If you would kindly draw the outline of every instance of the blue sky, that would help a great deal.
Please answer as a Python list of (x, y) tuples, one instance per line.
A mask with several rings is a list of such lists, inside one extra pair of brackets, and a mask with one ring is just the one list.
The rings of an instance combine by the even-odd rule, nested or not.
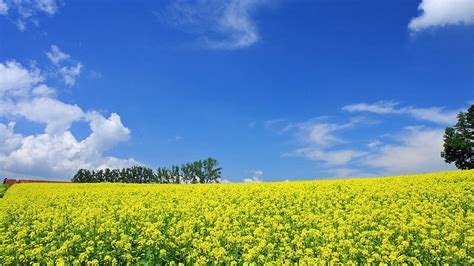
[(122, 167), (141, 163), (151, 167), (179, 164), (212, 156), (224, 167), (223, 177), (232, 182), (293, 180), (385, 175), (426, 172), (453, 169), (440, 158), (443, 128), (454, 123), (456, 113), (466, 109), (474, 99), (474, 0), (414, 0), (386, 1), (365, 0), (313, 1), (258, 0), (186, 1), (110, 1), (0, 0), (0, 176), (67, 179), (79, 168)]

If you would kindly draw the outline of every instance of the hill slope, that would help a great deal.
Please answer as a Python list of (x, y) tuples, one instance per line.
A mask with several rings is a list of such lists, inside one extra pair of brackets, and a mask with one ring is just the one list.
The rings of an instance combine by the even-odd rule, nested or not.
[(180, 185), (92, 184), (15, 184), (0, 202), (0, 261), (13, 264), (31, 262), (131, 263), (142, 262), (162, 263), (171, 261), (189, 263), (224, 262), (242, 264), (246, 262), (306, 262), (311, 264), (319, 262), (370, 262), (415, 263), (419, 262), (465, 264), (474, 263), (472, 247), (474, 243), (474, 171), (452, 171), (428, 174), (366, 179), (246, 184)]

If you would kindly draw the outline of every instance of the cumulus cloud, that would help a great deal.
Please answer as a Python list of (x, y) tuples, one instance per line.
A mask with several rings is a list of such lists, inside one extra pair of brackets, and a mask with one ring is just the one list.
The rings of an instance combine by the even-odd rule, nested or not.
[(253, 183), (262, 182), (263, 171), (261, 170), (252, 170), (252, 176), (248, 178), (244, 178), (243, 181), (245, 183)]
[(397, 143), (380, 145), (379, 151), (374, 153), (365, 160), (365, 164), (371, 167), (381, 169), (385, 174), (390, 175), (413, 173), (429, 172), (454, 169), (452, 165), (446, 164), (440, 156), (443, 145), (443, 130), (435, 128), (413, 127), (407, 127), (402, 134), (398, 135), (397, 139)]
[(401, 114), (408, 115), (418, 120), (430, 121), (431, 122), (443, 125), (448, 125), (456, 123), (456, 116), (462, 110), (447, 110), (443, 107), (434, 107), (422, 108), (410, 106), (411, 107), (397, 107), (399, 104), (393, 101), (380, 101), (372, 104), (366, 103), (360, 103), (348, 105), (344, 106), (342, 109), (349, 112), (368, 112), (385, 115), (386, 114)]
[(9, 122), (11, 123), (5, 124), (7, 125), (0, 123), (0, 154), (5, 153), (9, 153), (14, 150), (21, 146), (21, 140), (23, 139), (22, 135), (14, 132), (14, 128), (15, 124), (14, 122)]
[(112, 113), (108, 119), (96, 111), (91, 111), (86, 116), (91, 128), (92, 132), (84, 141), (87, 146), (92, 147), (94, 151), (102, 152), (107, 150), (114, 146), (117, 143), (122, 142), (128, 140), (131, 131), (122, 124), (120, 116), (116, 113)]
[[(132, 165), (137, 163), (133, 158), (123, 159), (102, 155), (114, 146), (129, 139), (131, 130), (124, 126), (119, 115), (114, 113), (107, 117), (93, 110), (85, 111), (77, 105), (67, 103), (55, 98), (55, 89), (50, 87), (43, 83), (45, 79), (39, 70), (34, 68), (29, 69), (14, 61), (8, 61), (0, 64), (0, 117), (8, 121), (7, 123), (0, 123), (0, 176), (44, 178), (60, 180), (68, 180), (80, 168), (94, 169), (107, 167), (118, 168)], [(23, 135), (15, 131), (15, 122), (18, 118), (44, 125), (44, 132), (37, 134)], [(71, 124), (78, 123), (89, 123), (91, 133), (83, 140), (77, 140), (70, 129)], [(67, 59), (63, 56), (57, 63)]]
[(82, 63), (81, 63), (74, 59), (68, 54), (62, 52), (58, 46), (52, 45), (50, 51), (45, 53), (56, 68), (57, 72), (62, 79), (65, 85), (69, 87), (74, 86), (77, 78), (80, 74), (83, 67)]
[(59, 2), (55, 0), (0, 0), (0, 15), (9, 16), (13, 21), (14, 19), (16, 25), (19, 30), (23, 31), (27, 28), (28, 24), (39, 25), (39, 17), (42, 15), (52, 16), (58, 13), (59, 7)]
[(77, 141), (70, 131), (66, 131), (59, 135), (40, 134), (36, 135), (31, 135), (23, 137), (17, 148), (8, 153), (0, 153), (0, 173), (6, 171), (21, 177), (38, 177), (59, 180), (69, 180), (75, 172), (80, 168), (95, 169), (106, 166), (114, 168), (117, 167), (129, 166), (138, 163), (132, 159), (125, 160), (111, 157), (103, 157), (100, 151), (91, 146), (85, 141)]
[(84, 115), (83, 111), (76, 105), (67, 104), (55, 99), (45, 97), (35, 98), (19, 101), (9, 113), (15, 115), (21, 116), (31, 121), (46, 124), (45, 133), (52, 135), (55, 134), (60, 134), (69, 129), (72, 123), (83, 119)]
[(0, 64), (0, 97), (9, 94), (15, 96), (19, 96), (26, 95), (31, 87), (44, 80), (39, 70), (35, 68), (28, 69), (21, 66), (18, 62), (14, 61), (7, 61)]
[(267, 0), (220, 0), (222, 1), (208, 0), (190, 1), (178, 0), (169, 7), (169, 21), (177, 26), (186, 28), (199, 35), (200, 39), (208, 48), (215, 49), (236, 49), (248, 47), (256, 43), (260, 38), (256, 24), (252, 16), (256, 10), (268, 2)]
[(409, 28), (412, 32), (416, 32), (431, 28), (447, 26), (448, 25), (468, 25), (474, 23), (474, 0), (422, 0), (418, 7), (421, 13), (419, 16), (412, 19), (409, 24)]

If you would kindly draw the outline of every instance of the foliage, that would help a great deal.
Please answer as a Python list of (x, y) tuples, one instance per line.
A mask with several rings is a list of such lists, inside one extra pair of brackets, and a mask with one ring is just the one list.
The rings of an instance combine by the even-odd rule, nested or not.
[(156, 172), (149, 168), (142, 166), (134, 166), (130, 168), (116, 169), (112, 169), (107, 168), (94, 171), (90, 171), (85, 169), (79, 169), (72, 179), (72, 182), (85, 183), (92, 183), (109, 182), (113, 183), (117, 182), (126, 183), (159, 183), (164, 184), (199, 183), (218, 183), (220, 178), (221, 178), (222, 168), (218, 167), (218, 161), (212, 158), (208, 158), (208, 159), (196, 161), (192, 163), (187, 163), (180, 166), (173, 165), (170, 169), (162, 167), (157, 168)]
[(383, 178), (324, 181), (243, 184), (175, 185), (101, 184), (18, 184), (13, 187), (0, 203), (0, 253), (0, 261), (6, 264), (25, 265), (33, 263), (50, 264), (99, 265), (118, 265), (135, 264), (162, 265), (172, 262), (190, 264), (228, 264), (233, 265), (274, 263), (273, 265), (299, 263), (308, 265), (329, 264), (396, 264), (435, 264), (473, 265), (474, 258), (474, 170)]
[(456, 167), (460, 169), (474, 169), (474, 105), (471, 105), (466, 113), (462, 112), (457, 115), (458, 121), (454, 127), (449, 127), (445, 129), (444, 140), (444, 150), (441, 155), (447, 163), (455, 163)]
[(3, 197), (7, 190), (6, 186), (0, 184), (0, 198), (4, 198)]

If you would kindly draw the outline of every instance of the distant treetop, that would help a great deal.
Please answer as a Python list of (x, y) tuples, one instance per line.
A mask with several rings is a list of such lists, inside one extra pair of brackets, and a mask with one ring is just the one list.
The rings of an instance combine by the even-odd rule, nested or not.
[(158, 167), (155, 172), (150, 168), (143, 166), (135, 166), (127, 168), (117, 169), (111, 169), (107, 168), (98, 170), (79, 169), (72, 179), (72, 182), (87, 183), (107, 182), (136, 183), (155, 183), (164, 184), (215, 183), (219, 183), (222, 172), (222, 168), (218, 166), (217, 160), (212, 158), (208, 158), (204, 160), (200, 160), (190, 163), (186, 163), (180, 166), (174, 165), (170, 168), (162, 167)]

